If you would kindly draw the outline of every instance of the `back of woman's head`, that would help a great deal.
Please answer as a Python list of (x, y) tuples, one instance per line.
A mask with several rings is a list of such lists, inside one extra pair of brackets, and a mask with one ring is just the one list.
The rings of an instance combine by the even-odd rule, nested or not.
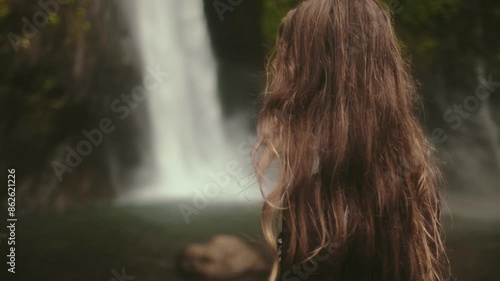
[(269, 76), (258, 127), (258, 142), (255, 149), (256, 170), (263, 185), (266, 172), (272, 163), (278, 162), (278, 179), (271, 192), (267, 193), (263, 211), (263, 228), (270, 244), (276, 249), (275, 241), (279, 223), (276, 214), (281, 214), (285, 219), (290, 237), (284, 251), (284, 266), (291, 266), (310, 259), (326, 248), (334, 247), (328, 261), (334, 267), (340, 268), (339, 280), (443, 280), (443, 264), (446, 259), (441, 235), (440, 220), (440, 175), (432, 160), (431, 149), (424, 135), (415, 111), (418, 100), (415, 83), (400, 50), (388, 9), (376, 0), (306, 0), (286, 15), (281, 24), (275, 52), (269, 66)]

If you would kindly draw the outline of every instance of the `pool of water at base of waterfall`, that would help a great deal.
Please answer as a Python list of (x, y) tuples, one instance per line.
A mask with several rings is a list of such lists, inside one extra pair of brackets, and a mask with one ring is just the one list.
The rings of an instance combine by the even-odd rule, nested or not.
[[(2, 280), (27, 280), (76, 281), (81, 280), (104, 281), (119, 280), (121, 274), (124, 280), (151, 281), (155, 280), (174, 281), (197, 280), (184, 278), (179, 273), (176, 264), (179, 254), (186, 245), (206, 241), (217, 234), (228, 234), (240, 237), (261, 252), (266, 252), (260, 228), (260, 207), (259, 203), (243, 204), (213, 204), (190, 215), (187, 219), (180, 211), (181, 204), (192, 204), (192, 202), (169, 201), (161, 204), (112, 207), (89, 207), (48, 214), (24, 217), (19, 219), (16, 231), (16, 274), (6, 275), (6, 268), (0, 275)], [(443, 224), (447, 232), (446, 242), (453, 272), (458, 280), (471, 281), (498, 281), (497, 263), (500, 258), (500, 218), (493, 216), (486, 218), (468, 217), (459, 213), (453, 215), (453, 221), (445, 217)], [(231, 281), (265, 281), (265, 276), (231, 279)], [(6, 244), (2, 243), (0, 248), (4, 249)]]

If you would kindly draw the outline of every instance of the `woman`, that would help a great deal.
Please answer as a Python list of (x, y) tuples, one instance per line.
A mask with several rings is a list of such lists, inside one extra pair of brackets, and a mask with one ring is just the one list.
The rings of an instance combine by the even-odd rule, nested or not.
[[(415, 82), (401, 53), (388, 9), (376, 0), (306, 0), (289, 12), (282, 22), (274, 56), (270, 64), (270, 73), (258, 125), (258, 142), (254, 151), (256, 169), (265, 198), (263, 210), (263, 230), (276, 255), (276, 260), (271, 280), (386, 280), (418, 280), (433, 281), (446, 279), (447, 266), (440, 225), (440, 174), (432, 159), (431, 148), (424, 135), (415, 111), (415, 105), (418, 97)], [(265, 191), (265, 175), (273, 164), (278, 164), (277, 181), (269, 192)], [(278, 235), (283, 239), (283, 245), (278, 249)]]

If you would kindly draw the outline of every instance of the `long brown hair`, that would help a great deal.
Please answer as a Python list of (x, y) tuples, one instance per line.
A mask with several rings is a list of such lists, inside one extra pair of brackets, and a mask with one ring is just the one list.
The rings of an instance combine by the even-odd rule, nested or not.
[[(433, 150), (426, 138), (417, 116), (419, 102), (416, 83), (410, 72), (409, 63), (404, 59), (393, 28), (390, 13), (385, 5), (375, 0), (306, 0), (290, 11), (282, 21), (274, 54), (268, 68), (269, 76), (258, 123), (258, 141), (254, 150), (255, 167), (265, 199), (262, 216), (263, 231), (277, 256), (277, 240), (282, 216), (287, 223), (289, 242), (283, 250), (285, 257), (282, 263), (287, 267), (311, 260), (323, 250), (333, 246), (333, 253), (327, 261), (341, 270), (336, 280), (417, 280), (436, 281), (445, 279), (447, 266), (440, 222), (441, 203), (440, 196), (441, 178), (432, 156)], [(274, 162), (278, 168), (277, 178), (270, 191), (266, 191), (266, 176)], [(271, 280), (276, 278), (278, 264), (276, 260)]]

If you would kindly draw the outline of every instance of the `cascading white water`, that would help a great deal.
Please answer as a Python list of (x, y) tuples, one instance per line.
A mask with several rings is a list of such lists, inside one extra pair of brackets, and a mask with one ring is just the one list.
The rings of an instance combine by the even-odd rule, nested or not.
[(221, 109), (217, 96), (216, 65), (212, 52), (203, 7), (203, 0), (150, 0), (146, 1), (134, 0), (127, 8), (132, 20), (131, 24), (145, 68), (158, 68), (169, 75), (158, 87), (150, 91), (147, 100), (151, 112), (153, 148), (158, 174), (151, 189), (141, 188), (133, 197), (153, 198), (166, 197), (192, 196), (192, 189), (203, 184), (209, 173), (209, 168), (224, 162), (226, 147)]

